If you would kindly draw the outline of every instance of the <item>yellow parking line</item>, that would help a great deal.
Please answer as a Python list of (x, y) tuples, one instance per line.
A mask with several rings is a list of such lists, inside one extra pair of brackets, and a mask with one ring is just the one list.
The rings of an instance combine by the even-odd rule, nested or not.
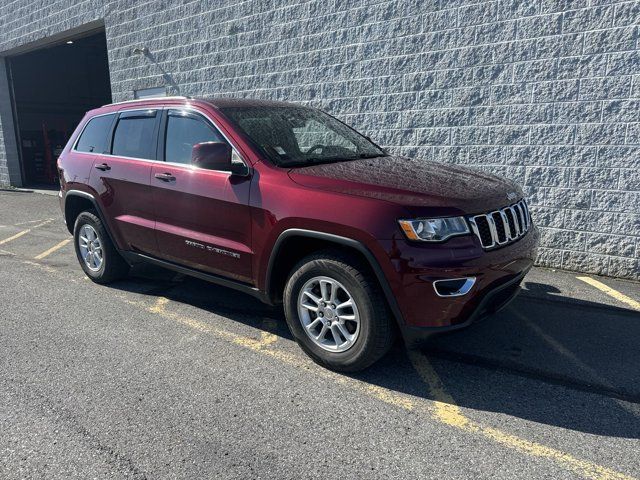
[(493, 427), (483, 425), (467, 418), (456, 404), (450, 394), (446, 392), (439, 377), (425, 356), (415, 351), (409, 353), (412, 364), (427, 386), (435, 404), (435, 415), (437, 419), (446, 424), (465, 432), (476, 434), (512, 449), (531, 456), (550, 459), (567, 469), (582, 477), (597, 480), (629, 480), (633, 478), (624, 474), (588, 461), (578, 459), (567, 453), (532, 441), (526, 440)]
[(21, 222), (14, 224), (14, 226), (21, 226), (30, 224), (35, 223), (44, 222), (48, 222), (54, 220), (50, 218), (48, 219), (44, 219), (32, 220)]
[(34, 257), (36, 260), (40, 260), (48, 256), (63, 247), (69, 243), (70, 243), (71, 239), (65, 239), (47, 250)]
[(54, 219), (52, 218), (50, 219), (48, 219), (30, 228), (29, 230), (32, 230), (41, 227), (50, 223), (53, 222)]
[[(433, 407), (420, 399), (394, 391), (378, 385), (373, 385), (320, 368), (314, 370), (314, 375), (318, 375), (359, 391), (386, 403), (410, 411), (424, 411), (437, 421), (465, 432), (481, 436), (509, 448), (534, 457), (550, 459), (577, 475), (595, 480), (634, 480), (632, 477), (589, 461), (579, 459), (559, 450), (509, 434), (493, 427), (483, 425), (466, 417), (450, 395), (446, 391), (439, 377), (425, 356), (415, 351), (410, 351), (409, 356), (414, 367), (426, 385), (433, 400)], [(258, 340), (233, 333), (189, 317), (166, 310), (169, 299), (160, 296), (153, 306), (121, 297), (128, 303), (205, 333), (209, 333), (255, 352), (274, 358), (286, 364), (307, 370), (310, 368), (310, 361), (279, 349), (270, 348), (274, 342), (270, 335), (264, 335)]]
[(32, 230), (30, 229), (26, 229), (12, 236), (2, 240), (0, 240), (0, 245), (1, 245), (5, 244), (22, 236), (30, 232)]
[[(141, 301), (134, 301), (121, 294), (120, 297), (124, 302), (146, 310), (152, 313), (160, 315), (165, 319), (177, 322), (195, 330), (212, 335), (223, 340), (275, 359), (284, 364), (303, 370), (308, 370), (314, 367), (310, 358), (292, 354), (281, 349), (270, 348), (274, 343), (274, 334), (261, 335), (259, 340), (234, 333), (190, 317), (171, 312), (166, 309), (169, 299), (162, 297), (158, 298), (155, 305), (151, 306)], [(417, 404), (411, 396), (398, 393), (383, 387), (359, 381), (323, 368), (318, 368), (314, 370), (314, 375), (327, 379), (339, 384), (347, 386), (355, 390), (389, 404), (411, 411), (417, 408)]]
[(0, 245), (2, 245), (21, 237), (26, 234), (30, 232), (34, 229), (45, 225), (52, 222), (53, 220), (54, 219), (50, 219), (32, 227), (19, 232), (16, 234), (12, 236), (2, 240), (0, 240)]
[(577, 279), (582, 281), (600, 290), (619, 301), (628, 305), (632, 308), (640, 311), (640, 302), (637, 301), (606, 285), (590, 277), (577, 276)]
[[(339, 374), (322, 368), (314, 368), (310, 359), (287, 352), (279, 348), (271, 348), (274, 343), (271, 337), (267, 335), (261, 336), (260, 340), (240, 335), (199, 320), (170, 311), (166, 308), (170, 300), (164, 297), (159, 297), (154, 306), (142, 301), (137, 301), (124, 294), (119, 294), (119, 298), (126, 303), (198, 331), (209, 334), (260, 354), (276, 359), (282, 363), (307, 371), (313, 369), (313, 374), (368, 395), (381, 401), (405, 410), (428, 414), (435, 420), (464, 432), (481, 436), (496, 443), (531, 456), (553, 460), (559, 465), (585, 478), (596, 480), (635, 480), (633, 477), (586, 460), (581, 460), (565, 452), (509, 434), (493, 427), (483, 425), (470, 419), (464, 415), (451, 396), (445, 389), (440, 378), (425, 356), (415, 351), (409, 352), (410, 359), (417, 372), (425, 383), (433, 400), (433, 404), (413, 395), (405, 394)], [(26, 263), (41, 269), (47, 265), (26, 261)], [(51, 269), (51, 274), (60, 275), (59, 271)]]

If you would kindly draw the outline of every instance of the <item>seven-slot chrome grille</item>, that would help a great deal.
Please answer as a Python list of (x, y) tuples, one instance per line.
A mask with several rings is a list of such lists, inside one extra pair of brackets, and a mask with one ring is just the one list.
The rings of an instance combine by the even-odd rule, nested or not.
[(483, 248), (488, 249), (495, 248), (509, 244), (522, 237), (527, 233), (531, 226), (531, 219), (528, 208), (524, 199), (518, 202), (502, 209), (483, 214), (472, 216), (468, 218), (470, 224), (474, 233), (479, 239)]

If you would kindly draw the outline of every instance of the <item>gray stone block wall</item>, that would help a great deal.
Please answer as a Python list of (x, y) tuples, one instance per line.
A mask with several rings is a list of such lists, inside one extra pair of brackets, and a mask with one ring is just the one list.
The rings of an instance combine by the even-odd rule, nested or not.
[[(170, 92), (186, 95), (244, 96), (296, 101), (324, 108), (367, 134), (393, 152), (472, 166), (511, 177), (523, 184), (543, 235), (538, 264), (612, 276), (640, 279), (640, 1), (587, 0), (475, 1), (450, 0), (299, 1), (135, 2), (130, 1), (82, 2), (40, 0), (16, 9), (14, 2), (0, 1), (0, 52), (101, 18), (105, 21), (114, 101), (131, 98), (135, 89), (166, 85)], [(149, 47), (149, 56), (131, 55), (137, 45)], [(0, 141), (0, 182), (2, 178), (3, 147)]]

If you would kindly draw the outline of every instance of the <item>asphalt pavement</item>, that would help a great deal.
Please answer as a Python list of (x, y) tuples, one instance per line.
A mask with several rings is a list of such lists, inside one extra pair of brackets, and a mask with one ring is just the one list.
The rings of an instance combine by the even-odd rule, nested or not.
[(0, 479), (166, 478), (195, 479), (308, 478), (435, 478), (564, 478), (621, 479), (640, 478), (640, 291), (639, 283), (537, 268), (526, 277), (522, 293), (507, 309), (462, 331), (436, 338), (419, 351), (407, 351), (400, 343), (377, 365), (358, 375), (341, 375), (327, 371), (309, 360), (290, 337), (281, 309), (266, 307), (247, 295), (152, 267), (137, 267), (129, 279), (104, 287), (87, 280), (77, 263), (55, 196), (0, 190)]

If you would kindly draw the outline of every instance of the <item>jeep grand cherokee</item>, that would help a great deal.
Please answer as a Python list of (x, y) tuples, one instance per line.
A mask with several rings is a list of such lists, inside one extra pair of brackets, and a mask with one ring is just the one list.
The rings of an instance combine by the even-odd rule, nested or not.
[(533, 263), (538, 239), (521, 189), (510, 180), (453, 165), (393, 156), (348, 126), (320, 110), (288, 103), (233, 99), (192, 99), (179, 97), (127, 102), (103, 106), (86, 114), (58, 160), (61, 182), (60, 203), (82, 269), (94, 282), (107, 283), (125, 276), (133, 263), (149, 262), (251, 294), (269, 304), (283, 304), (289, 328), (304, 351), (323, 366), (342, 371), (362, 370), (385, 354), (398, 331), (410, 344), (436, 333), (460, 328), (506, 304), (517, 293), (519, 283)]

